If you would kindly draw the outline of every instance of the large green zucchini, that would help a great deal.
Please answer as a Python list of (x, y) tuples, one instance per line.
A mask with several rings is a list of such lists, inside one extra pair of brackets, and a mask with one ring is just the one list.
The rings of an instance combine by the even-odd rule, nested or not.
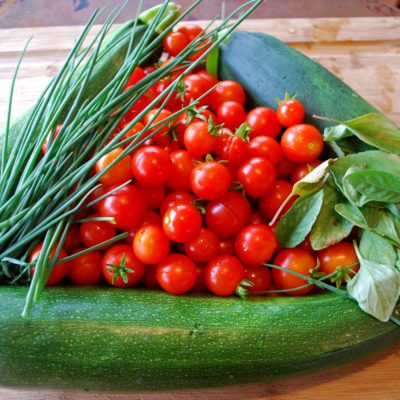
[(21, 387), (72, 388), (76, 389), (125, 391), (154, 390), (212, 386), (246, 382), (265, 381), (324, 368), (349, 360), (399, 337), (400, 331), (393, 323), (382, 323), (360, 311), (355, 303), (334, 295), (326, 294), (297, 298), (261, 298), (244, 301), (238, 298), (223, 298), (195, 295), (177, 297), (161, 292), (107, 288), (89, 288), (66, 287), (45, 289), (41, 303), (34, 307), (29, 319), (22, 319), (20, 315), (27, 289), (23, 287), (0, 287), (0, 385)]

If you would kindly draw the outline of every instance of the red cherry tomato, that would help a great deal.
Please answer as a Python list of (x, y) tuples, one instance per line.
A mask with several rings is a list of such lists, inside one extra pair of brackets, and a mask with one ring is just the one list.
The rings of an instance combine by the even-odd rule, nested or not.
[(208, 127), (208, 123), (203, 121), (191, 123), (186, 129), (184, 133), (184, 143), (186, 148), (193, 157), (202, 157), (210, 153), (212, 153), (216, 145), (217, 137), (210, 133)]
[(243, 105), (235, 101), (227, 101), (220, 104), (217, 110), (217, 119), (219, 124), (224, 124), (224, 127), (233, 130), (237, 129), (241, 124), (245, 121), (246, 115)]
[(219, 159), (228, 161), (230, 165), (238, 166), (245, 162), (249, 157), (249, 151), (247, 142), (243, 139), (230, 133), (222, 133), (217, 139), (215, 150), (215, 152)]
[(177, 29), (178, 32), (183, 33), (188, 40), (190, 42), (199, 37), (205, 34), (204, 33), (203, 29), (199, 26), (194, 24), (185, 24)]
[[(165, 120), (171, 115), (170, 111), (165, 108), (161, 110), (155, 109), (151, 110), (145, 115), (143, 120), (145, 125), (150, 124), (150, 128), (148, 132), (147, 131), (147, 136), (150, 136), (153, 132), (157, 131), (157, 133), (152, 137), (156, 143), (156, 144), (160, 145), (168, 143), (169, 141), (168, 133), (169, 131), (168, 121)], [(157, 115), (158, 111), (160, 113)]]
[(158, 264), (169, 254), (170, 241), (164, 232), (161, 226), (153, 224), (148, 224), (141, 227), (134, 237), (133, 248), (135, 254), (140, 261), (146, 264)]
[(237, 176), (238, 181), (242, 184), (247, 195), (257, 198), (267, 195), (274, 185), (276, 178), (276, 171), (272, 163), (265, 158), (259, 157), (252, 158), (245, 163), (241, 165), (238, 171)]
[[(55, 264), (46, 282), (46, 286), (51, 286), (55, 285), (59, 283), (64, 279), (68, 272), (70, 264), (69, 262), (64, 262)], [(30, 254), (29, 259), (29, 263), (32, 263), (39, 258), (39, 256), (43, 247), (43, 242), (38, 244)], [(62, 259), (67, 257), (67, 253), (62, 249), (59, 255), (58, 259)], [(53, 258), (57, 249), (57, 245), (50, 251), (50, 261)], [(31, 277), (33, 277), (35, 272), (35, 267), (31, 267), (30, 272)], [(49, 271), (46, 267), (45, 272)]]
[(310, 235), (307, 235), (303, 242), (300, 243), (297, 247), (301, 248), (313, 254), (313, 252), (314, 252), (311, 244)]
[(139, 188), (144, 195), (145, 196), (147, 205), (149, 209), (159, 209), (165, 197), (166, 193), (166, 189), (164, 185), (152, 186), (147, 186), (139, 184), (135, 185)]
[(107, 251), (104, 255), (102, 262), (102, 269), (103, 275), (108, 283), (114, 286), (122, 288), (135, 286), (141, 279), (145, 271), (144, 264), (138, 260), (134, 253), (132, 248), (128, 245), (120, 244), (122, 245), (116, 245), (107, 250)]
[(228, 238), (235, 235), (245, 226), (249, 219), (251, 209), (249, 201), (244, 198), (241, 193), (234, 191), (229, 191), (219, 199), (209, 202), (206, 208), (206, 214), (205, 218), (207, 227), (215, 233), (219, 238)]
[(204, 162), (199, 164), (194, 167), (191, 173), (191, 188), (197, 197), (208, 200), (214, 200), (224, 195), (228, 191), (231, 184), (231, 176), (228, 168), (224, 165), (215, 161), (208, 162)]
[(169, 32), (171, 33), (167, 34), (163, 40), (163, 46), (166, 52), (167, 52), (172, 56), (176, 56), (189, 44), (189, 40), (188, 39), (182, 32)]
[(356, 264), (350, 268), (355, 274), (359, 269), (358, 258), (354, 249), (353, 245), (349, 242), (343, 241), (344, 242), (337, 243), (317, 252), (317, 256), (320, 263), (320, 271), (329, 274), (335, 272), (337, 268), (342, 268), (350, 266)]
[(268, 223), (267, 219), (258, 211), (253, 209), (250, 216), (248, 223), (249, 224), (260, 224), (267, 225)]
[(247, 226), (240, 231), (235, 240), (235, 247), (236, 253), (243, 263), (251, 267), (257, 267), (269, 261), (277, 248), (278, 244), (275, 234), (269, 226), (257, 224)]
[[(88, 248), (99, 244), (103, 242), (111, 239), (116, 236), (116, 230), (114, 226), (110, 223), (106, 221), (88, 221), (82, 223), (79, 228), (79, 235), (82, 242)], [(95, 218), (100, 217), (96, 214), (88, 215), (88, 218)]]
[(269, 291), (271, 288), (272, 279), (270, 270), (267, 268), (246, 268), (246, 275), (245, 279), (253, 283), (253, 286), (247, 287), (247, 288), (250, 293), (259, 292)]
[(219, 82), (217, 78), (210, 74), (205, 70), (200, 70), (202, 71), (197, 72), (197, 76), (198, 75), (202, 77), (208, 81), (210, 85), (210, 87), (212, 87), (214, 86)]
[(125, 87), (125, 90), (133, 86), (138, 82), (145, 77), (145, 73), (143, 69), (140, 67), (135, 67), (132, 74)]
[[(291, 193), (292, 189), (292, 185), (285, 181), (277, 180), (274, 186), (270, 192), (265, 196), (259, 199), (258, 205), (261, 212), (269, 221), (273, 218), (278, 210), (286, 199)], [(291, 206), (295, 200), (295, 197), (284, 208), (281, 213), (282, 216)]]
[[(131, 169), (131, 159), (130, 155), (126, 155), (106, 172), (100, 177), (99, 182), (104, 185), (107, 186), (119, 185), (132, 179), (133, 175)], [(95, 165), (95, 169), (96, 175), (100, 173), (108, 167), (123, 152), (123, 147), (118, 147), (105, 155), (98, 160)]]
[(280, 144), (276, 140), (271, 137), (267, 136), (257, 136), (251, 140), (248, 146), (249, 150), (249, 155), (252, 157), (262, 157), (268, 159), (272, 164), (276, 165), (281, 160), (282, 154)]
[[(72, 283), (76, 285), (95, 285), (99, 284), (103, 277), (102, 272), (102, 256), (99, 252), (95, 251), (90, 252), (85, 254), (77, 257), (70, 261), (68, 276)], [(73, 254), (83, 251), (85, 249), (81, 248), (76, 250)]]
[(277, 137), (279, 134), (281, 129), (281, 125), (277, 118), (275, 111), (273, 109), (266, 107), (257, 107), (252, 110), (247, 114), (246, 121), (251, 128), (250, 137), (252, 139), (258, 136), (269, 136), (273, 138)]
[(158, 266), (156, 275), (158, 283), (163, 289), (169, 293), (176, 295), (182, 294), (190, 290), (194, 285), (198, 275), (196, 266), (190, 258), (184, 255), (178, 254), (170, 254)]
[(157, 277), (156, 275), (158, 266), (156, 265), (147, 265), (145, 269), (145, 272), (141, 280), (141, 284), (146, 288), (151, 289), (160, 289), (160, 286), (158, 282)]
[[(209, 81), (205, 78), (197, 74), (191, 74), (186, 76), (183, 80), (185, 87), (184, 100), (184, 104), (189, 104), (191, 100), (195, 100), (197, 99), (211, 88), (212, 86)], [(205, 104), (204, 99), (200, 99), (200, 104)]]
[(281, 140), (281, 145), (283, 153), (287, 158), (295, 162), (306, 163), (317, 159), (321, 155), (324, 144), (323, 138), (318, 129), (311, 125), (305, 124), (299, 124), (289, 127), (283, 134)]
[(98, 209), (101, 216), (108, 217), (114, 217), (115, 221), (115, 226), (118, 228), (128, 230), (141, 223), (147, 210), (147, 207), (145, 197), (139, 189), (132, 185), (127, 185), (106, 197), (106, 198), (99, 202)]
[(198, 293), (200, 292), (204, 292), (208, 289), (207, 288), (204, 281), (204, 273), (203, 268), (202, 268), (198, 266), (196, 268), (197, 272), (197, 276), (196, 281), (194, 285), (191, 289), (191, 290), (189, 291)]
[(236, 257), (229, 255), (221, 255), (212, 259), (204, 269), (204, 280), (207, 287), (212, 293), (221, 296), (229, 296), (235, 293), (236, 288), (239, 284), (246, 276), (244, 267)]
[(235, 101), (244, 106), (246, 99), (246, 95), (244, 90), (240, 84), (234, 81), (228, 80), (223, 81), (219, 82), (218, 86), (210, 93), (209, 100), (211, 108), (216, 111), (221, 104), (227, 101)]
[(185, 203), (177, 203), (166, 211), (163, 217), (163, 228), (166, 235), (173, 241), (180, 243), (182, 243), (193, 240), (199, 235), (202, 223), (202, 218), (198, 210), (193, 205)]
[(310, 161), (309, 163), (297, 165), (292, 171), (290, 178), (290, 181), (292, 185), (293, 185), (305, 177), (310, 172), (315, 168), (323, 162), (319, 160), (313, 160), (315, 161)]
[(132, 141), (125, 144), (122, 146), (125, 148), (136, 138), (134, 137), (140, 133), (141, 136), (143, 134), (141, 133), (144, 129), (144, 125), (140, 122), (137, 122), (133, 127), (128, 130), (123, 137), (123, 139), (133, 138), (132, 139)]
[(217, 237), (213, 232), (206, 228), (201, 228), (199, 235), (195, 240), (184, 243), (184, 247), (186, 255), (194, 261), (199, 262), (205, 262), (209, 261), (217, 255), (219, 251), (220, 245), (219, 239)]
[(78, 224), (71, 224), (69, 228), (65, 239), (63, 244), (63, 248), (69, 253), (75, 250), (81, 246), (81, 242), (79, 234), (79, 228)]
[[(305, 276), (311, 276), (309, 271), (315, 267), (317, 263), (312, 254), (301, 248), (295, 248), (291, 249), (285, 249), (279, 252), (272, 263), (279, 266), (288, 271), (294, 271)], [(307, 284), (308, 282), (304, 279), (295, 276), (289, 272), (273, 269), (272, 272), (273, 280), (277, 288), (283, 290), (293, 289)], [(313, 289), (313, 285), (300, 289), (286, 292), (287, 295), (299, 296), (307, 294)]]
[(174, 205), (178, 203), (186, 203), (191, 204), (195, 201), (195, 197), (190, 193), (182, 191), (177, 191), (171, 193), (165, 197), (160, 208), (160, 213), (162, 217), (168, 209)]
[(281, 160), (276, 164), (276, 168), (277, 174), (278, 179), (284, 180), (288, 178), (293, 170), (296, 166), (297, 165), (295, 162), (288, 159), (282, 154)]
[(164, 150), (156, 146), (144, 146), (135, 152), (132, 159), (132, 171), (134, 176), (139, 183), (146, 186), (156, 186), (163, 185), (167, 180), (172, 168), (171, 160), (169, 154)]
[(305, 115), (305, 111), (303, 106), (301, 102), (297, 100), (293, 99), (289, 99), (282, 102), (279, 106), (277, 110), (277, 117), (279, 121), (283, 126), (288, 127), (299, 124), (303, 121)]
[[(182, 103), (181, 99), (180, 99), (177, 91), (173, 91), (173, 93), (165, 104), (164, 107), (171, 111), (176, 111), (180, 109), (182, 105)], [(154, 90), (157, 95), (157, 96), (164, 93), (173, 82), (173, 79), (169, 78), (164, 78), (156, 83), (154, 86)], [(169, 96), (169, 93), (166, 93), (164, 97), (161, 98), (160, 103), (164, 102), (167, 96)]]
[(127, 243), (132, 245), (133, 243), (134, 238), (139, 229), (146, 225), (153, 224), (155, 224), (161, 226), (162, 224), (162, 220), (159, 214), (154, 211), (150, 210), (148, 211), (147, 211), (141, 224), (131, 229), (127, 232), (128, 236), (125, 240)]
[(167, 187), (171, 190), (176, 191), (186, 191), (190, 190), (190, 178), (194, 163), (193, 157), (185, 150), (178, 150), (170, 153), (170, 157), (172, 164), (169, 176), (166, 183)]
[(235, 254), (234, 239), (230, 238), (226, 239), (220, 239), (218, 255), (227, 254), (233, 255)]

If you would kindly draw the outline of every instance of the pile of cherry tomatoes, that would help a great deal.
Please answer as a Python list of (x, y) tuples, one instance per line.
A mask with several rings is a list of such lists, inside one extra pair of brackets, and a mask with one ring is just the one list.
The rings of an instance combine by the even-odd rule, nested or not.
[[(101, 187), (90, 195), (90, 202), (127, 181), (131, 183), (119, 189), (94, 205), (88, 214), (78, 216), (84, 222), (72, 224), (59, 259), (111, 239), (121, 232), (129, 232), (126, 240), (80, 256), (71, 261), (57, 264), (47, 281), (48, 285), (58, 284), (67, 276), (74, 285), (96, 285), (103, 280), (116, 287), (130, 287), (138, 285), (148, 288), (160, 288), (172, 294), (180, 294), (192, 291), (207, 291), (220, 296), (231, 296), (244, 279), (253, 283), (247, 289), (255, 294), (273, 289), (287, 290), (290, 295), (305, 295), (314, 289), (312, 285), (300, 288), (308, 282), (291, 274), (290, 270), (309, 276), (319, 260), (321, 273), (332, 273), (336, 268), (358, 263), (351, 242), (342, 242), (315, 254), (308, 239), (294, 249), (281, 249), (275, 235), (275, 225), (270, 226), (270, 222), (291, 191), (293, 185), (319, 164), (324, 142), (321, 134), (314, 126), (303, 123), (304, 107), (298, 100), (288, 98), (281, 101), (276, 110), (264, 106), (245, 110), (246, 93), (237, 81), (219, 81), (202, 68), (183, 78), (183, 84), (156, 117), (157, 109), (153, 109), (124, 136), (133, 138), (149, 123), (153, 125), (210, 91), (199, 103), (154, 134), (154, 127), (144, 134), (150, 137), (145, 144), (117, 163), (100, 179)], [(194, 38), (202, 33), (200, 26), (190, 25), (168, 35), (164, 41), (165, 51), (173, 58)], [(120, 123), (121, 129), (170, 85), (180, 72), (176, 71), (172, 75), (157, 82), (132, 108)], [(96, 172), (102, 171), (123, 151), (117, 147), (98, 161), (95, 167)], [(146, 68), (136, 68), (127, 86), (132, 86), (157, 67), (151, 66)], [(31, 263), (38, 257), (42, 244), (31, 253)], [(273, 263), (290, 272), (265, 267), (264, 263)], [(113, 221), (100, 221), (97, 217), (113, 217)], [(284, 212), (292, 205), (290, 201)]]

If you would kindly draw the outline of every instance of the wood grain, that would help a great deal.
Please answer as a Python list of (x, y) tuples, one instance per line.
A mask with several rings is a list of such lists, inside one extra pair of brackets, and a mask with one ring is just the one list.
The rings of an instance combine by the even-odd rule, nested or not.
[[(397, 97), (400, 92), (400, 17), (384, 18), (287, 19), (249, 20), (242, 25), (242, 29), (270, 33), (287, 42), (324, 65), (341, 78), (372, 103), (396, 121), (400, 123), (400, 102)], [(279, 382), (247, 386), (162, 393), (123, 394), (115, 395), (106, 394), (42, 391), (38, 392), (0, 389), (0, 399), (45, 400), (55, 399), (110, 400), (168, 400), (173, 399), (220, 400), (254, 399), (292, 400), (337, 399), (395, 400), (400, 398), (398, 379), (400, 375), (400, 343), (378, 353), (340, 368)], [(13, 115), (18, 115), (32, 104), (46, 84), (60, 67), (71, 46), (73, 37), (79, 34), (81, 27), (55, 27), (53, 28), (13, 29), (0, 31), (0, 127), (4, 125), (8, 91), (13, 70), (21, 51), (29, 37), (34, 36), (20, 71), (15, 93)]]

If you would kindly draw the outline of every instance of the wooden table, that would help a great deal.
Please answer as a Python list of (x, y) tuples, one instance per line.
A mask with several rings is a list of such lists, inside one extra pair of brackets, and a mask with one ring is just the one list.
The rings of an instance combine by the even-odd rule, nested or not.
[[(400, 124), (400, 21), (399, 17), (367, 18), (247, 20), (241, 27), (247, 30), (268, 32), (287, 42), (324, 65), (350, 85), (374, 105)], [(184, 399), (275, 399), (308, 399), (369, 399), (390, 400), (400, 399), (400, 387), (398, 381), (400, 374), (400, 343), (375, 354), (342, 367), (312, 375), (274, 383), (237, 387), (151, 394), (119, 395), (44, 391), (36, 392), (0, 389), (0, 399), (35, 399), (127, 400)], [(29, 37), (33, 38), (21, 68), (15, 91), (13, 115), (18, 115), (31, 105), (45, 85), (57, 71), (71, 46), (73, 36), (79, 33), (80, 27), (57, 27), (49, 28), (0, 30), (0, 127), (4, 126), (10, 80), (19, 54)]]

